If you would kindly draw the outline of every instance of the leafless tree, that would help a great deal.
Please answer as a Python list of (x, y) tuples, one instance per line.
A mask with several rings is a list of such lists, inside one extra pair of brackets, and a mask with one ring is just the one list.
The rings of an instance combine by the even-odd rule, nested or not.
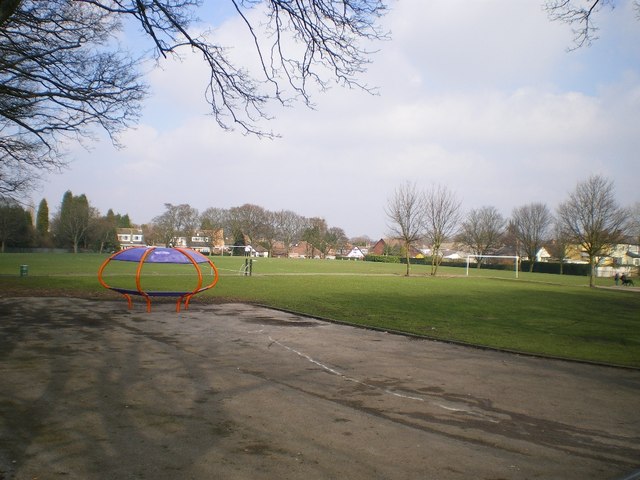
[(302, 216), (290, 210), (282, 210), (275, 213), (276, 229), (278, 233), (278, 240), (283, 242), (286, 256), (288, 257), (291, 245), (301, 239), (304, 230), (308, 224), (308, 221)]
[(270, 210), (265, 210), (264, 215), (264, 222), (261, 234), (261, 237), (258, 242), (260, 246), (266, 249), (269, 257), (272, 258), (276, 240), (278, 236), (277, 228), (278, 224), (278, 220), (276, 214)]
[(511, 223), (513, 228), (513, 232), (520, 246), (529, 260), (529, 272), (533, 271), (533, 269), (537, 254), (542, 246), (544, 240), (548, 239), (549, 230), (553, 221), (553, 216), (547, 206), (542, 203), (531, 203), (514, 209), (512, 214)]
[(220, 208), (213, 207), (209, 207), (203, 211), (200, 216), (201, 223), (200, 227), (204, 230), (217, 230), (225, 228), (225, 223), (227, 219), (227, 210)]
[(117, 235), (116, 231), (117, 227), (117, 219), (111, 208), (104, 217), (96, 209), (96, 213), (92, 217), (88, 234), (89, 237), (93, 246), (97, 247), (99, 253), (103, 253), (105, 247), (117, 245)]
[(53, 0), (46, 2), (32, 0), (16, 1), (0, 0), (0, 193), (17, 196), (31, 189), (43, 171), (59, 169), (64, 163), (61, 144), (64, 139), (91, 138), (95, 127), (102, 127), (115, 140), (117, 134), (136, 120), (139, 112), (139, 103), (146, 92), (135, 69), (136, 62), (121, 51), (105, 47), (119, 28), (118, 17), (80, 2), (65, 0)]
[(368, 236), (366, 235), (358, 235), (360, 236), (356, 236), (349, 239), (349, 242), (355, 246), (366, 247), (370, 246), (374, 243), (372, 239)]
[(505, 228), (506, 221), (494, 206), (485, 206), (478, 209), (473, 209), (466, 215), (466, 219), (462, 222), (459, 240), (471, 249), (474, 254), (478, 256), (477, 268), (480, 268), (482, 261), (482, 256), (489, 254), (492, 249), (498, 248)]
[(455, 233), (461, 219), (460, 208), (461, 204), (454, 193), (445, 186), (439, 185), (433, 187), (425, 193), (425, 220), (426, 238), (432, 247), (432, 254), (431, 275), (436, 275), (439, 264), (440, 265), (442, 258), (441, 248), (443, 243)]
[[(613, 9), (616, 3), (615, 0), (547, 0), (543, 3), (549, 17), (553, 21), (559, 21), (568, 24), (572, 29), (574, 36), (574, 45), (570, 50), (576, 49), (586, 46), (590, 46), (592, 42), (598, 38), (597, 34), (598, 28), (594, 20), (599, 11), (606, 7)], [(634, 5), (640, 16), (640, 1), (634, 0)]]
[(328, 249), (332, 249), (335, 251), (339, 251), (343, 249), (347, 245), (349, 240), (346, 234), (342, 228), (338, 227), (330, 227), (327, 232), (326, 238), (327, 238)]
[(200, 216), (202, 229), (215, 230), (222, 229), (233, 238), (232, 242), (248, 237), (252, 242), (262, 245), (271, 253), (276, 240), (283, 241), (288, 256), (290, 246), (301, 239), (303, 231), (310, 226), (308, 219), (294, 212), (286, 210), (273, 212), (256, 205), (246, 204), (239, 207), (233, 207), (229, 209), (216, 208), (212, 207), (204, 210)]
[(410, 262), (411, 250), (414, 244), (423, 237), (425, 229), (425, 199), (423, 193), (418, 190), (417, 186), (414, 183), (406, 182), (395, 189), (393, 194), (388, 200), (385, 212), (389, 221), (389, 226), (392, 236), (402, 241), (406, 264), (406, 276), (410, 276)]
[(560, 267), (559, 274), (563, 274), (564, 265), (569, 249), (571, 242), (564, 229), (560, 220), (556, 218), (553, 225), (553, 238), (549, 245), (550, 250), (549, 252), (554, 258), (558, 260)]
[(302, 235), (302, 240), (307, 241), (307, 258), (314, 258), (316, 255), (315, 251), (318, 251), (321, 257), (325, 258), (329, 248), (328, 235), (329, 228), (325, 219), (318, 217), (313, 217), (308, 219), (307, 227), (305, 229)]
[(590, 270), (590, 278), (589, 283), (591, 287), (595, 286), (595, 279), (596, 267), (599, 257), (606, 256), (612, 246), (623, 241), (628, 216), (628, 212), (617, 204), (613, 182), (599, 175), (595, 175), (582, 182), (578, 183), (574, 191), (570, 193), (569, 198), (558, 207), (558, 216), (565, 234), (575, 243), (579, 245), (589, 258)]
[[(229, 48), (216, 40), (212, 32), (199, 33), (194, 27), (199, 0), (0, 0), (0, 193), (16, 194), (30, 189), (36, 174), (44, 169), (57, 169), (65, 164), (61, 139), (65, 137), (91, 139), (96, 126), (103, 128), (117, 144), (117, 134), (137, 121), (141, 101), (147, 92), (138, 71), (142, 60), (117, 49), (118, 37), (126, 21), (136, 23), (154, 48), (146, 50), (157, 60), (193, 53), (201, 57), (209, 72), (205, 97), (218, 124), (225, 130), (236, 126), (246, 133), (274, 136), (257, 125), (261, 120), (269, 118), (266, 107), (274, 101), (286, 105), (297, 98), (311, 106), (311, 84), (325, 89), (332, 79), (345, 86), (369, 89), (359, 79), (370, 60), (369, 41), (386, 37), (376, 24), (387, 8), (382, 0), (271, 0), (264, 2), (253, 0), (228, 0), (246, 27), (238, 36), (245, 34), (254, 47), (255, 59), (243, 58), (240, 65), (234, 62)], [(256, 74), (250, 73), (253, 61), (259, 66)]]
[(238, 239), (242, 237), (247, 237), (252, 242), (256, 242), (264, 237), (266, 228), (268, 224), (267, 210), (260, 206), (252, 204), (245, 204), (239, 207), (232, 207), (228, 213), (228, 224), (234, 239)]
[(177, 229), (180, 235), (185, 237), (188, 246), (191, 246), (192, 239), (201, 223), (199, 213), (197, 209), (187, 204), (182, 204), (175, 206), (176, 211)]
[(636, 202), (630, 209), (630, 219), (628, 229), (630, 240), (633, 243), (640, 245), (640, 202)]
[(170, 203), (165, 203), (165, 212), (152, 220), (154, 234), (161, 239), (165, 246), (170, 246), (178, 236), (184, 236), (189, 244), (192, 235), (200, 224), (200, 220), (198, 210), (187, 204), (174, 205)]

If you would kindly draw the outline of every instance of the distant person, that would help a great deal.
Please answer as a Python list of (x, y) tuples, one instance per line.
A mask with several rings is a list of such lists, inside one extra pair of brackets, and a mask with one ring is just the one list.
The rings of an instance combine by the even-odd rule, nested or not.
[(614, 276), (614, 281), (616, 286), (620, 285), (619, 284), (620, 276), (618, 272), (616, 272)]

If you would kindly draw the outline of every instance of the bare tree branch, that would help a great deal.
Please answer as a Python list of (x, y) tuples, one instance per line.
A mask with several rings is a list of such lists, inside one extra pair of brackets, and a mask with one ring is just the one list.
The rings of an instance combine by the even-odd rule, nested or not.
[(588, 256), (591, 268), (590, 283), (591, 288), (595, 285), (595, 268), (599, 258), (608, 254), (610, 248), (624, 239), (629, 213), (618, 205), (615, 199), (615, 194), (613, 183), (602, 176), (595, 175), (579, 183), (566, 201), (559, 206), (557, 212), (565, 235), (581, 247), (582, 251)]
[[(378, 29), (377, 22), (386, 9), (383, 0), (229, 0), (243, 20), (253, 41), (260, 70), (257, 74), (250, 73), (247, 65), (234, 63), (229, 49), (215, 41), (213, 32), (199, 32), (193, 25), (198, 20), (195, 14), (202, 0), (0, 0), (0, 194), (27, 191), (42, 172), (65, 165), (63, 141), (69, 138), (77, 141), (92, 140), (97, 126), (106, 131), (116, 146), (118, 134), (136, 122), (146, 89), (137, 70), (142, 60), (118, 49), (117, 35), (124, 21), (131, 20), (139, 25), (154, 47), (152, 56), (158, 61), (190, 52), (200, 55), (210, 72), (204, 95), (212, 115), (222, 129), (240, 128), (244, 133), (270, 137), (277, 136), (263, 130), (258, 123), (269, 118), (268, 105), (273, 101), (286, 105), (298, 98), (311, 107), (310, 84), (316, 84), (323, 90), (331, 79), (345, 86), (369, 89), (358, 80), (369, 62), (370, 51), (363, 45), (387, 36)], [(264, 22), (254, 20), (261, 14)]]
[(467, 214), (465, 219), (462, 223), (459, 238), (461, 242), (469, 247), (475, 255), (479, 256), (477, 265), (479, 269), (482, 262), (482, 256), (490, 254), (491, 250), (500, 246), (500, 242), (505, 229), (505, 220), (495, 207), (491, 206), (485, 206), (478, 209), (473, 209)]
[[(569, 47), (568, 50), (573, 50), (578, 49), (584, 46), (590, 46), (594, 40), (598, 39), (597, 33), (598, 28), (594, 20), (597, 14), (605, 7), (615, 8), (615, 0), (546, 0), (543, 6), (551, 21), (557, 21), (568, 24), (571, 28), (574, 36), (573, 43), (573, 47)], [(640, 1), (634, 0), (634, 5), (640, 16)]]
[(529, 260), (529, 270), (533, 271), (536, 256), (548, 234), (554, 218), (546, 205), (542, 203), (532, 203), (515, 208), (512, 214), (511, 223), (516, 238)]
[(431, 245), (432, 251), (432, 258), (431, 275), (435, 276), (442, 259), (441, 245), (455, 233), (461, 218), (460, 212), (461, 202), (456, 198), (455, 194), (444, 186), (440, 185), (431, 188), (425, 195), (425, 214), (426, 236)]
[(389, 199), (385, 211), (389, 221), (389, 227), (393, 236), (403, 242), (406, 262), (406, 276), (410, 276), (410, 256), (412, 245), (423, 236), (425, 231), (425, 199), (423, 193), (418, 190), (417, 186), (413, 183), (405, 182), (397, 188)]
[(21, 1), (19, 7), (0, 28), (0, 194), (16, 194), (31, 189), (43, 171), (56, 170), (65, 164), (61, 142), (67, 138), (75, 139), (92, 138), (94, 126), (102, 127), (117, 145), (116, 135), (136, 120), (139, 112), (139, 102), (144, 97), (145, 89), (136, 73), (136, 61), (119, 51), (105, 48), (119, 25), (118, 20), (92, 7), (62, 0), (54, 0), (47, 2)]

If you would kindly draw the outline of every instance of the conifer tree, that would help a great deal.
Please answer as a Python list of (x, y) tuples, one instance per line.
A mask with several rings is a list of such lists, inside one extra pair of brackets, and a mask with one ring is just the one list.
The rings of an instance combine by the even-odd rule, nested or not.
[(49, 242), (49, 210), (47, 201), (43, 198), (40, 202), (38, 208), (36, 219), (36, 227), (37, 241), (40, 246), (48, 246)]
[(74, 196), (71, 191), (67, 191), (64, 195), (58, 215), (55, 222), (55, 232), (57, 241), (60, 246), (67, 247), (72, 246), (74, 253), (77, 253), (80, 245), (85, 241), (90, 225), (91, 210), (86, 195), (82, 194), (78, 196)]

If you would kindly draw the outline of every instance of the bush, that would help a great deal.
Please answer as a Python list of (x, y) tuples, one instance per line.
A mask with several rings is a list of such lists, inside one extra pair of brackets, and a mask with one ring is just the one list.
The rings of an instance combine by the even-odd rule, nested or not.
[[(587, 276), (590, 274), (590, 266), (587, 264), (565, 263), (562, 266), (562, 271), (564, 275)], [(540, 273), (560, 274), (560, 263), (556, 262), (535, 262), (533, 272)], [(529, 261), (521, 261), (521, 270), (528, 272), (529, 270)]]
[(382, 263), (401, 263), (401, 260), (399, 256), (391, 255), (366, 255), (364, 258), (365, 261), (375, 262)]

